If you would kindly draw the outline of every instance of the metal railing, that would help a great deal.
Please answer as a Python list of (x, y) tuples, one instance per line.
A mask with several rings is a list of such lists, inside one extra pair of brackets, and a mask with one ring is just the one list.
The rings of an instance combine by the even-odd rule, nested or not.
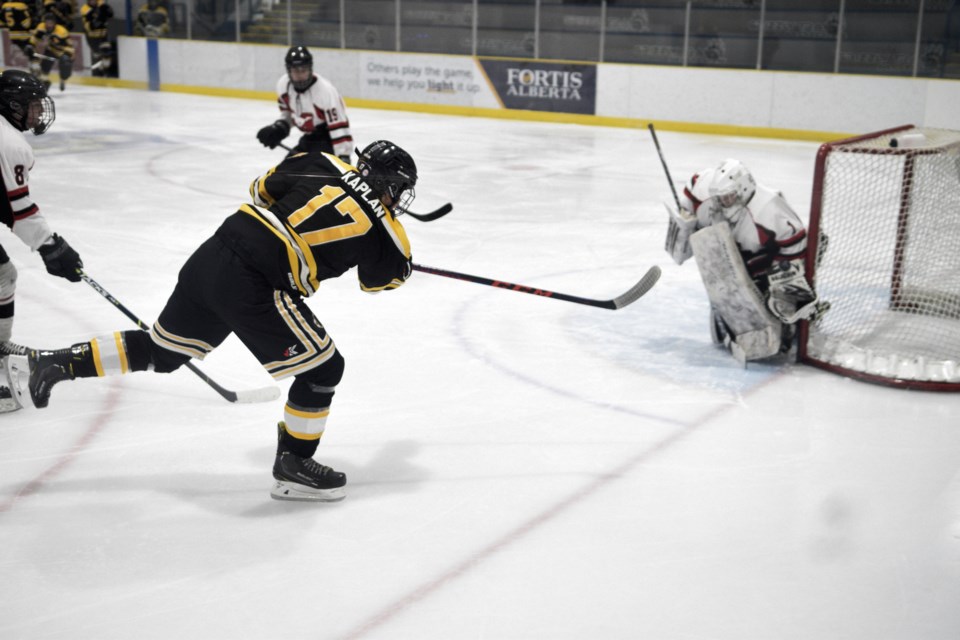
[(960, 0), (716, 0), (639, 2), (635, 0), (266, 0), (176, 0), (171, 3), (172, 37), (321, 47), (577, 61), (960, 78)]

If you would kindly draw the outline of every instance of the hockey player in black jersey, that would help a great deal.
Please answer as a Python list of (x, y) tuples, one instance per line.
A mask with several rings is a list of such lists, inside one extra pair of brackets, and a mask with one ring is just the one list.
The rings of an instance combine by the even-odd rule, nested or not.
[(405, 231), (395, 217), (412, 202), (418, 173), (411, 155), (391, 142), (376, 141), (360, 152), (356, 168), (329, 154), (302, 154), (290, 157), (251, 183), (252, 201), (227, 218), (211, 238), (204, 242), (182, 266), (176, 287), (150, 332), (135, 330), (121, 331), (56, 351), (31, 351), (29, 390), (35, 406), (46, 407), (52, 387), (60, 381), (145, 370), (170, 373), (192, 358), (202, 359), (233, 332), (276, 379), (294, 377), (278, 428), (279, 443), (273, 472), (276, 482), (271, 495), (276, 499), (333, 501), (343, 499), (346, 476), (312, 460), (323, 432), (333, 396), (344, 369), (344, 361), (327, 332), (302, 299), (315, 293), (320, 283), (357, 266), (360, 288), (371, 293), (400, 287), (412, 272), (411, 249)]

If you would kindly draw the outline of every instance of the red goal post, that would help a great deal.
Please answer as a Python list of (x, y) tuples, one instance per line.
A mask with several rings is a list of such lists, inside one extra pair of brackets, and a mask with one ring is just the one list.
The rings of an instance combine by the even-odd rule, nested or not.
[(830, 302), (830, 308), (817, 322), (801, 324), (798, 360), (849, 377), (903, 388), (960, 392), (960, 132), (907, 125), (821, 145), (817, 155), (811, 203), (807, 272), (821, 299)]

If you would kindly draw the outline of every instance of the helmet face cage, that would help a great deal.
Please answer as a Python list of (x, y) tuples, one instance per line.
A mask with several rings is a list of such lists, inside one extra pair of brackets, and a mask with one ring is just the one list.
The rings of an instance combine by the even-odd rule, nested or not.
[[(35, 135), (40, 135), (51, 127), (55, 119), (55, 108), (53, 100), (47, 95), (42, 83), (32, 75), (19, 70), (8, 70), (0, 73), (0, 111), (14, 127), (21, 131), (32, 130)], [(31, 124), (31, 110), (33, 114), (33, 120)]]
[(362, 152), (358, 151), (359, 161), (356, 167), (378, 197), (385, 195), (390, 199), (390, 206), (395, 215), (400, 215), (408, 209), (415, 197), (415, 185), (417, 181), (417, 169), (412, 157), (404, 150), (389, 141), (377, 141), (367, 146)]
[(313, 82), (312, 74), (313, 64), (313, 57), (306, 47), (302, 46), (294, 46), (289, 49), (285, 57), (285, 63), (288, 74), (290, 74), (293, 68), (307, 68), (309, 72), (308, 77), (304, 80), (294, 80), (291, 76), (291, 82), (296, 90), (303, 91), (310, 87)]
[(35, 135), (39, 135), (48, 130), (55, 120), (55, 106), (53, 100), (48, 96), (44, 96), (40, 101), (39, 116), (32, 130)]
[(722, 163), (718, 169), (710, 186), (710, 192), (712, 196), (716, 196), (724, 207), (730, 207), (737, 203), (744, 205), (749, 203), (756, 191), (756, 182), (749, 170), (738, 160), (728, 159)]
[[(396, 204), (393, 208), (395, 215), (401, 215), (407, 211), (415, 198), (415, 189), (412, 185), (405, 187), (400, 187), (400, 191), (398, 196), (391, 196)], [(391, 187), (391, 195), (396, 189), (396, 185)]]

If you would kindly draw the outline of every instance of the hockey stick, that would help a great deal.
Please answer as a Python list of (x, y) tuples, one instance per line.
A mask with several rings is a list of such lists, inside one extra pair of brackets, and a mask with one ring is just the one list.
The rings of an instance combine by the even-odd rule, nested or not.
[(677, 207), (678, 212), (682, 209), (677, 193), (663, 154), (659, 143), (653, 123), (648, 123), (648, 128), (651, 134), (659, 157), (662, 165)]
[[(61, 58), (58, 58), (35, 52), (28, 57), (28, 63), (32, 62), (35, 59), (39, 61), (44, 60), (52, 62), (59, 62)], [(91, 67), (83, 67), (82, 70), (86, 71), (95, 69), (97, 65), (91, 65)], [(71, 64), (73, 63), (73, 59), (71, 57)]]
[[(452, 203), (447, 203), (432, 212), (422, 214), (413, 212), (405, 209), (399, 210), (398, 208), (398, 215), (401, 213), (408, 215), (422, 222), (429, 222), (445, 216), (453, 210), (453, 207)], [(289, 152), (294, 150), (282, 142), (278, 145)]]
[(420, 221), (425, 222), (432, 221), (444, 216), (452, 211), (453, 207), (452, 203), (446, 203), (437, 209), (429, 213), (421, 214), (415, 213), (409, 210), (400, 210), (404, 213)]
[(657, 282), (661, 274), (660, 268), (655, 265), (649, 269), (643, 277), (632, 287), (621, 295), (609, 300), (598, 300), (580, 297), (498, 280), (415, 264), (412, 265), (413, 270), (431, 274), (530, 294), (591, 306), (615, 310), (622, 308), (634, 302), (648, 292)]
[[(255, 403), (271, 401), (280, 397), (280, 390), (276, 387), (266, 387), (249, 390), (234, 391), (224, 388), (197, 367), (189, 360), (185, 365), (225, 399), (233, 403)], [(99, 284), (82, 271), (79, 271), (80, 277), (89, 285), (137, 325), (141, 329), (149, 332), (150, 328)]]

